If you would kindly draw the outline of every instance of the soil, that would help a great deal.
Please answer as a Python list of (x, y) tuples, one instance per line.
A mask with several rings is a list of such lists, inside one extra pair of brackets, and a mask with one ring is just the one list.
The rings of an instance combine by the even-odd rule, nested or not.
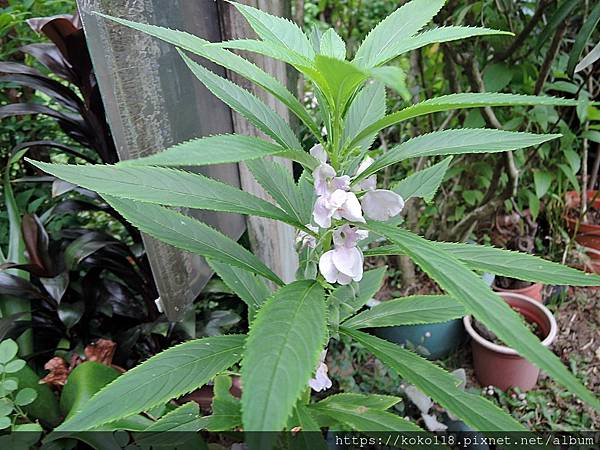
[[(473, 327), (478, 334), (483, 337), (487, 340), (495, 344), (500, 345), (505, 345), (494, 333), (490, 331), (480, 322), (476, 319), (473, 319)], [(524, 319), (523, 321), (527, 328), (533, 333), (542, 341), (546, 337), (540, 328), (538, 322), (530, 322)]]
[(533, 284), (530, 282), (519, 280), (512, 278), (500, 276), (497, 276), (494, 281), (494, 285), (502, 289), (522, 289), (528, 287)]

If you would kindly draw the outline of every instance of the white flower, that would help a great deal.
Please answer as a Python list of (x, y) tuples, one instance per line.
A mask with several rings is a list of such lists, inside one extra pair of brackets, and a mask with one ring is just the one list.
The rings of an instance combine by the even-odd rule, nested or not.
[[(316, 241), (317, 243), (316, 237), (302, 230), (299, 230), (296, 236), (296, 243), (302, 247), (316, 248)], [(316, 233), (319, 231), (319, 228), (310, 224), (306, 224), (305, 227), (312, 231)]]
[(327, 154), (322, 145), (320, 144), (316, 144), (311, 148), (309, 152), (311, 156), (312, 156), (318, 160), (322, 163), (326, 163), (327, 161)]
[(322, 163), (313, 171), (314, 187), (318, 196), (328, 195), (339, 189), (346, 191), (349, 189), (350, 183), (350, 178), (348, 175), (337, 177), (335, 170), (330, 164)]
[(361, 250), (356, 246), (357, 242), (367, 237), (369, 232), (363, 230), (359, 230), (347, 224), (334, 232), (334, 249), (327, 252), (322, 255), (319, 261), (319, 270), (327, 282), (345, 285), (349, 284), (353, 281), (361, 281), (363, 274), (363, 269), (364, 257)]
[[(359, 182), (351, 188), (356, 192), (363, 191), (370, 191), (376, 189), (377, 179), (375, 173), (367, 178)], [(366, 156), (361, 163), (357, 169), (356, 174), (357, 176), (364, 172), (374, 161), (373, 159), (368, 156)]]
[(327, 350), (323, 350), (320, 355), (320, 361), (315, 374), (314, 378), (309, 380), (309, 385), (314, 391), (319, 392), (331, 388), (332, 383), (327, 374), (329, 369), (325, 363), (325, 359)]
[(385, 221), (399, 214), (404, 206), (404, 202), (401, 196), (392, 191), (387, 190), (377, 189), (366, 193), (361, 199), (361, 203), (364, 213), (368, 218), (379, 221)]
[(354, 193), (345, 191), (341, 189), (337, 189), (333, 193), (320, 196), (316, 200), (313, 211), (313, 219), (321, 228), (330, 228), (332, 218), (339, 219), (343, 218), (353, 222), (365, 222), (363, 217), (360, 203)]

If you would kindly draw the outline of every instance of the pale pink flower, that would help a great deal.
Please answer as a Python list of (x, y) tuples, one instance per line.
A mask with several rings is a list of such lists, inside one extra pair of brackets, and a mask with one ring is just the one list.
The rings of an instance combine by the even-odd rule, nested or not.
[(345, 224), (333, 232), (333, 241), (335, 247), (342, 247), (351, 248), (356, 246), (359, 241), (368, 238), (368, 230), (361, 230), (348, 224)]
[(344, 190), (349, 190), (350, 182), (350, 177), (346, 175), (337, 177), (334, 168), (328, 164), (322, 163), (313, 171), (314, 187), (318, 196), (328, 195), (339, 189)]
[(319, 196), (315, 203), (313, 211), (313, 219), (321, 228), (330, 228), (332, 218), (339, 219), (343, 218), (353, 222), (365, 222), (363, 217), (360, 203), (354, 193), (345, 191), (339, 188), (330, 194)]
[(322, 163), (326, 163), (328, 158), (326, 152), (321, 144), (316, 144), (311, 148), (309, 152), (311, 156), (312, 156), (318, 160)]
[(401, 196), (390, 190), (377, 189), (366, 193), (361, 199), (361, 203), (364, 213), (367, 218), (379, 221), (385, 221), (399, 214), (404, 206), (404, 202)]
[(342, 285), (350, 284), (353, 281), (361, 281), (363, 274), (363, 255), (360, 249), (356, 247), (352, 248), (338, 247), (323, 254), (319, 261), (319, 270), (327, 282), (332, 283), (338, 283)]
[(320, 355), (320, 361), (315, 374), (315, 377), (309, 380), (309, 385), (314, 391), (319, 392), (331, 388), (332, 383), (328, 376), (328, 368), (326, 364), (325, 365), (326, 350), (323, 350)]

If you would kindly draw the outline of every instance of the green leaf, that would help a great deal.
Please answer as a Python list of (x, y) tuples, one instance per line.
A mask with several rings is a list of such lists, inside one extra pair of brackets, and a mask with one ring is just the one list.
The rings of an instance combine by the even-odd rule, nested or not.
[(356, 290), (353, 285), (339, 286), (330, 294), (329, 302), (336, 301), (341, 305), (340, 312), (340, 320), (344, 320), (366, 304), (378, 291), (382, 284), (387, 267), (382, 267), (364, 272), (363, 276)]
[(558, 166), (565, 175), (576, 191), (578, 192), (582, 191), (580, 186), (577, 178), (574, 172), (573, 171), (571, 166), (564, 164), (558, 164)]
[(464, 304), (469, 311), (507, 345), (514, 349), (522, 356), (537, 366), (572, 392), (591, 405), (600, 409), (600, 401), (583, 386), (572, 373), (567, 370), (558, 357), (540, 343), (539, 339), (523, 325), (522, 318), (496, 294), (492, 292), (483, 280), (454, 257), (422, 238), (405, 230), (384, 224), (368, 223), (367, 228), (386, 237), (396, 244), (451, 296)]
[(311, 216), (305, 214), (302, 195), (293, 178), (291, 171), (277, 162), (268, 160), (261, 159), (261, 160), (248, 161), (246, 165), (256, 180), (290, 217), (294, 217), (295, 222), (302, 225), (311, 222)]
[(402, 197), (406, 201), (412, 197), (422, 198), (428, 203), (432, 201), (444, 178), (446, 172), (452, 159), (451, 155), (440, 162), (430, 167), (417, 172), (407, 177), (400, 181), (391, 189)]
[(370, 73), (373, 79), (384, 83), (385, 85), (399, 93), (404, 100), (409, 102), (412, 97), (411, 94), (406, 85), (406, 74), (400, 67), (392, 66), (383, 66), (370, 69)]
[(202, 386), (218, 373), (230, 367), (240, 359), (245, 337), (241, 335), (229, 335), (200, 339), (177, 345), (152, 357), (140, 365), (126, 372), (100, 391), (86, 403), (81, 411), (58, 427), (55, 431), (77, 431), (86, 430), (146, 410), (192, 391)]
[[(199, 407), (197, 403), (193, 402), (188, 402), (178, 407), (161, 417), (141, 433), (134, 435), (136, 445), (143, 447), (147, 445), (157, 448), (165, 447), (172, 448), (179, 448), (193, 439), (201, 441), (201, 438), (195, 433), (204, 427), (205, 421), (199, 417)], [(205, 443), (203, 441), (193, 448), (203, 449), (208, 449)]]
[(201, 166), (245, 161), (278, 154), (287, 151), (283, 147), (256, 137), (233, 134), (225, 134), (194, 139), (175, 145), (155, 154), (144, 157), (122, 161), (117, 166), (145, 165), (168, 166)]
[(539, 144), (560, 137), (560, 134), (548, 134), (542, 135), (527, 133), (512, 132), (493, 129), (456, 129), (429, 133), (409, 140), (391, 149), (382, 156), (376, 159), (373, 164), (354, 179), (353, 184), (388, 166), (407, 159), (415, 157), (472, 153), (488, 153), (514, 150)]
[(433, 18), (443, 6), (445, 0), (413, 0), (400, 8), (380, 22), (366, 37), (357, 51), (354, 61), (361, 66), (369, 68), (382, 64), (398, 55), (397, 47), (402, 47), (402, 43), (409, 39)]
[(284, 284), (278, 277), (253, 254), (231, 239), (213, 228), (203, 223), (170, 209), (161, 206), (104, 196), (105, 200), (126, 219), (142, 231), (155, 238), (174, 246), (208, 258), (223, 262), (260, 275), (280, 285)]
[(325, 81), (317, 83), (323, 92), (330, 100), (332, 109), (342, 113), (345, 109), (346, 105), (350, 98), (358, 88), (368, 77), (368, 73), (362, 70), (352, 63), (323, 55), (317, 55), (315, 59), (315, 66)]
[(369, 408), (375, 410), (379, 410), (383, 411), (388, 409), (395, 405), (403, 399), (399, 397), (384, 395), (373, 394), (341, 393), (332, 395), (331, 395), (317, 403), (314, 407), (322, 407), (346, 409), (355, 408)]
[(483, 79), (486, 92), (496, 93), (507, 87), (512, 79), (513, 75), (512, 69), (507, 64), (501, 63), (494, 64), (487, 66), (483, 74)]
[(547, 192), (553, 180), (553, 176), (550, 172), (537, 170), (533, 174), (535, 188), (536, 194), (538, 198), (542, 198)]
[(582, 137), (596, 143), (600, 143), (600, 131), (593, 130), (589, 130), (582, 133)]
[(321, 433), (321, 429), (313, 416), (308, 406), (300, 403), (295, 408), (289, 424), (288, 428), (300, 427), (302, 432), (288, 435), (289, 450), (304, 450), (308, 449), (315, 450), (330, 450)]
[(9, 415), (13, 410), (14, 408), (13, 404), (11, 400), (7, 398), (4, 398), (0, 399), (0, 417), (5, 417)]
[(213, 432), (227, 431), (241, 426), (242, 422), (240, 400), (231, 395), (230, 391), (232, 384), (232, 378), (228, 375), (221, 375), (215, 378), (214, 389), (214, 398), (212, 404), (212, 415), (204, 418), (207, 420), (206, 430)]
[[(242, 363), (242, 380), (244, 388), (242, 396), (242, 416), (245, 431), (279, 431), (285, 426), (301, 393), (307, 389), (309, 380), (319, 362), (319, 355), (325, 343), (327, 331), (326, 326), (326, 313), (323, 288), (313, 281), (304, 280), (292, 283), (281, 288), (262, 305), (251, 327)], [(270, 438), (257, 435), (258, 440)]]
[(343, 325), (349, 328), (358, 329), (365, 328), (434, 323), (444, 322), (462, 317), (467, 314), (461, 303), (448, 296), (420, 295), (385, 301), (347, 320)]
[(14, 401), (16, 405), (21, 406), (25, 406), (30, 404), (35, 401), (37, 397), (37, 393), (34, 389), (30, 388), (25, 388), (17, 392), (16, 396)]
[[(355, 141), (354, 136), (368, 125), (384, 117), (386, 110), (386, 96), (384, 84), (379, 82), (368, 83), (368, 84), (360, 90), (350, 105), (344, 121), (344, 126), (343, 139), (344, 145), (350, 141)], [(367, 136), (356, 142), (354, 146), (358, 146), (363, 151), (369, 148), (377, 136), (377, 131)]]
[(336, 32), (333, 28), (329, 28), (321, 37), (320, 42), (320, 53), (323, 55), (342, 60), (345, 60), (346, 56), (346, 46), (343, 40)]
[(576, 66), (580, 59), (581, 55), (593, 32), (597, 29), (597, 25), (600, 20), (600, 2), (593, 7), (578, 33), (572, 48), (569, 53), (569, 57), (567, 65), (567, 72), (571, 78), (573, 76)]
[(20, 359), (16, 359), (11, 361), (4, 366), (4, 372), (7, 373), (15, 373), (20, 371), (26, 365), (26, 361)]
[(208, 258), (207, 261), (210, 266), (219, 276), (228, 287), (242, 300), (248, 305), (248, 317), (252, 320), (255, 312), (272, 293), (262, 279), (250, 272), (228, 264)]
[(11, 426), (12, 423), (10, 418), (8, 417), (0, 417), (0, 429), (5, 429)]
[[(532, 255), (483, 245), (458, 243), (438, 242), (428, 242), (441, 251), (445, 252), (458, 259), (472, 270), (487, 272), (527, 281), (538, 282), (551, 285), (587, 286), (600, 286), (600, 276), (588, 273)], [(406, 254), (399, 246), (390, 245), (369, 249), (364, 252), (365, 256), (380, 256)]]
[(466, 392), (458, 387), (459, 380), (433, 363), (395, 344), (359, 331), (342, 327), (341, 331), (364, 346), (386, 365), (395, 371), (408, 383), (414, 385), (426, 395), (431, 397), (443, 407), (453, 414), (459, 417), (469, 426), (476, 430), (489, 431), (527, 431), (522, 425), (509, 415), (487, 400), (479, 396)]
[(326, 404), (323, 401), (310, 406), (310, 409), (329, 416), (336, 421), (347, 425), (356, 431), (363, 432), (368, 434), (378, 432), (418, 432), (425, 433), (422, 429), (410, 421), (389, 412), (379, 410), (360, 405), (349, 407), (350, 405), (339, 406), (334, 403)]
[(250, 25), (260, 38), (266, 41), (270, 41), (311, 59), (315, 56), (314, 51), (310, 43), (308, 38), (297, 24), (285, 18), (268, 14), (256, 8), (236, 2), (231, 2), (246, 19)]
[(429, 99), (386, 116), (363, 129), (353, 139), (350, 145), (351, 149), (358, 140), (388, 127), (409, 119), (432, 113), (458, 109), (483, 107), (488, 106), (516, 106), (539, 105), (572, 106), (576, 106), (578, 101), (544, 96), (522, 95), (499, 93), (457, 93)]
[(35, 166), (53, 175), (101, 194), (149, 203), (235, 213), (265, 217), (286, 222), (295, 225), (302, 225), (273, 204), (226, 184), (198, 174), (170, 168), (148, 166), (74, 165), (51, 164), (35, 161), (29, 161)]
[(5, 364), (12, 360), (17, 355), (18, 349), (16, 342), (11, 339), (7, 339), (0, 342), (0, 363)]
[(251, 62), (238, 55), (231, 52), (210, 44), (210, 42), (185, 32), (131, 21), (102, 14), (94, 13), (103, 17), (152, 36), (203, 57), (232, 71), (251, 81), (276, 97), (290, 109), (311, 131), (316, 137), (320, 138), (321, 134), (319, 129), (306, 110), (296, 97), (275, 78)]
[(394, 49), (394, 57), (413, 50), (435, 43), (447, 42), (479, 36), (494, 35), (512, 35), (514, 33), (480, 27), (460, 26), (445, 26), (426, 30), (409, 38), (397, 43)]
[(302, 150), (301, 145), (291, 128), (280, 115), (251, 93), (229, 80), (215, 74), (194, 61), (180, 51), (181, 57), (197, 78), (216, 96), (262, 131), (284, 147), (296, 150)]
[(9, 378), (7, 379), (6, 379), (1, 383), (1, 387), (7, 392), (12, 392), (18, 389), (18, 380), (10, 378)]

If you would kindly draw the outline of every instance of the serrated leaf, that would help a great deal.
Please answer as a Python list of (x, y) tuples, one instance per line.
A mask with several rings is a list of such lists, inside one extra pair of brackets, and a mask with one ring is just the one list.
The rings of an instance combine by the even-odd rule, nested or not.
[(283, 118), (261, 100), (248, 91), (229, 80), (215, 74), (194, 61), (180, 51), (181, 57), (196, 77), (205, 85), (207, 89), (263, 132), (284, 147), (295, 150), (301, 150), (302, 146), (292, 130)]
[(55, 176), (104, 195), (157, 204), (236, 213), (258, 216), (279, 220), (295, 225), (301, 225), (279, 208), (270, 203), (234, 187), (199, 174), (168, 168), (149, 166), (140, 167), (126, 165), (122, 166), (100, 165), (73, 165), (51, 164), (35, 161), (29, 161), (35, 166)]
[(372, 67), (382, 64), (398, 55), (396, 48), (415, 34), (432, 19), (443, 6), (445, 0), (413, 0), (395, 11), (379, 23), (366, 37), (357, 51), (354, 61), (363, 67)]
[[(357, 133), (368, 125), (375, 122), (384, 117), (386, 110), (386, 97), (384, 83), (374, 82), (368, 84), (360, 90), (350, 105), (344, 120), (343, 144), (356, 140), (354, 138)], [(376, 138), (377, 131), (367, 136), (356, 142), (354, 146), (358, 146), (363, 151), (368, 149)]]
[(347, 103), (350, 98), (358, 88), (368, 77), (368, 73), (362, 70), (352, 63), (323, 55), (316, 55), (314, 65), (324, 80), (317, 83), (330, 102), (331, 108), (341, 114), (345, 109)]
[(395, 344), (359, 331), (342, 327), (341, 331), (359, 343), (363, 345), (383, 363), (395, 371), (408, 383), (414, 385), (425, 394), (431, 397), (443, 407), (453, 414), (459, 417), (469, 426), (476, 430), (491, 431), (527, 431), (522, 425), (509, 415), (487, 400), (458, 388), (459, 380), (433, 363)]
[(299, 403), (295, 409), (288, 428), (300, 427), (301, 431), (298, 433), (293, 433), (288, 436), (289, 450), (304, 450), (308, 449), (315, 450), (328, 450), (329, 448), (321, 433), (321, 429), (315, 419), (312, 415), (307, 405)]
[(410, 101), (412, 96), (406, 85), (406, 74), (400, 67), (394, 66), (381, 66), (370, 69), (370, 73), (373, 79), (384, 83), (388, 87), (398, 92), (405, 101)]
[[(538, 282), (553, 285), (586, 286), (600, 286), (600, 276), (582, 271), (532, 255), (483, 245), (458, 243), (439, 242), (429, 241), (431, 245), (453, 256), (473, 270), (486, 272), (527, 281)], [(369, 249), (364, 252), (365, 256), (401, 255), (406, 253), (399, 247), (391, 245)]]
[(323, 55), (342, 60), (345, 60), (346, 56), (346, 46), (343, 40), (336, 32), (332, 27), (322, 34), (320, 41), (320, 53)]
[[(392, 413), (363, 406), (359, 406), (352, 408), (347, 408), (349, 406), (339, 407), (334, 404), (323, 404), (320, 402), (310, 406), (310, 409), (329, 416), (336, 421), (349, 426), (353, 430), (370, 434), (378, 432), (416, 432), (425, 433), (422, 429), (410, 421)], [(413, 446), (407, 445), (406, 448), (417, 448), (417, 446)]]
[(405, 178), (390, 189), (398, 194), (406, 201), (412, 197), (423, 198), (427, 203), (431, 202), (443, 180), (450, 163), (452, 160), (452, 156), (446, 158), (442, 161), (430, 167), (417, 172)]
[(600, 408), (600, 401), (582, 385), (572, 373), (567, 370), (558, 357), (540, 343), (539, 339), (523, 324), (521, 316), (496, 294), (492, 292), (484, 281), (456, 258), (415, 234), (408, 231), (384, 224), (367, 223), (366, 228), (384, 236), (397, 245), (449, 295), (464, 304), (469, 311), (507, 345), (514, 349), (523, 357), (530, 361), (583, 400), (596, 408)]
[(147, 428), (141, 434), (134, 433), (135, 442), (138, 446), (151, 445), (158, 448), (165, 446), (172, 448), (184, 444), (192, 439), (200, 439), (196, 432), (204, 428), (205, 422), (199, 415), (199, 407), (197, 403), (193, 402), (188, 402), (167, 413)]
[(354, 137), (350, 146), (352, 147), (356, 141), (390, 126), (394, 125), (406, 120), (427, 114), (457, 109), (474, 108), (489, 106), (516, 106), (539, 105), (572, 106), (577, 105), (577, 101), (573, 100), (543, 96), (523, 95), (500, 93), (457, 93), (429, 99), (388, 115), (364, 128)]
[[(271, 291), (263, 281), (259, 277), (248, 271), (208, 258), (207, 262), (229, 288), (248, 305), (248, 307), (254, 310), (258, 309), (267, 298), (272, 295)], [(253, 313), (248, 315), (252, 317)]]
[(238, 427), (242, 424), (240, 400), (231, 395), (230, 391), (232, 384), (232, 378), (228, 375), (221, 375), (215, 378), (214, 389), (214, 398), (212, 404), (212, 415), (205, 417), (207, 422), (206, 429), (212, 432), (227, 431)]
[(315, 407), (346, 408), (367, 408), (384, 411), (395, 405), (403, 399), (398, 397), (387, 395), (347, 393), (333, 394), (314, 405)]
[[(313, 281), (304, 280), (292, 283), (279, 289), (260, 309), (251, 327), (242, 363), (242, 381), (244, 388), (242, 396), (242, 412), (244, 431), (279, 431), (285, 426), (301, 393), (307, 389), (309, 379), (314, 372), (319, 361), (319, 355), (325, 343), (326, 335), (326, 314), (324, 292), (321, 286)], [(258, 448), (266, 448), (269, 444), (271, 437), (261, 435), (256, 436)]]
[(5, 364), (12, 360), (17, 354), (18, 350), (18, 346), (14, 340), (10, 339), (4, 339), (0, 344), (0, 363)]
[(409, 140), (391, 149), (382, 156), (376, 159), (373, 164), (354, 179), (353, 184), (388, 166), (407, 159), (415, 157), (472, 153), (490, 153), (520, 149), (539, 144), (560, 137), (560, 134), (548, 134), (542, 135), (527, 133), (512, 132), (493, 129), (456, 129), (429, 133)]
[(419, 295), (385, 301), (345, 321), (342, 326), (355, 329), (420, 324), (444, 322), (463, 317), (467, 312), (461, 303), (448, 296)]
[(275, 161), (261, 159), (261, 160), (248, 161), (246, 165), (256, 180), (290, 217), (293, 217), (297, 223), (303, 225), (310, 222), (311, 217), (306, 215), (303, 206), (303, 199), (290, 170)]
[(336, 301), (341, 305), (340, 312), (340, 320), (344, 320), (366, 304), (378, 291), (382, 284), (387, 267), (382, 267), (364, 272), (363, 277), (359, 283), (357, 289), (351, 285), (339, 286), (330, 294), (329, 302)]
[(256, 8), (236, 2), (231, 2), (246, 19), (250, 25), (260, 38), (266, 41), (270, 41), (282, 46), (294, 52), (296, 52), (310, 59), (314, 57), (314, 51), (307, 37), (298, 25), (288, 19), (268, 14)]
[(397, 43), (393, 50), (394, 57), (413, 50), (435, 43), (447, 42), (479, 36), (494, 35), (513, 35), (513, 33), (504, 31), (491, 29), (480, 27), (458, 26), (445, 26), (426, 30), (409, 38)]
[(93, 396), (76, 415), (62, 424), (56, 431), (83, 431), (146, 410), (192, 391), (202, 386), (218, 373), (230, 367), (241, 358), (245, 335), (231, 335), (205, 338), (179, 344), (152, 357), (138, 366), (126, 372)]
[(157, 239), (184, 250), (238, 267), (260, 275), (279, 285), (284, 284), (278, 277), (253, 254), (231, 239), (213, 228), (203, 223), (170, 209), (155, 205), (106, 196), (105, 200), (126, 219), (143, 232)]
[(312, 132), (317, 137), (321, 136), (319, 129), (306, 110), (296, 97), (275, 78), (251, 62), (236, 54), (213, 45), (209, 46), (210, 42), (186, 32), (152, 25), (139, 23), (98, 13), (94, 13), (105, 18), (152, 36), (203, 57), (232, 71), (253, 82), (275, 96), (291, 110)]
[(256, 137), (233, 134), (224, 134), (193, 139), (170, 147), (158, 153), (140, 158), (122, 161), (116, 166), (145, 165), (168, 166), (201, 166), (217, 164), (232, 163), (256, 159), (278, 154), (287, 151), (283, 147)]

